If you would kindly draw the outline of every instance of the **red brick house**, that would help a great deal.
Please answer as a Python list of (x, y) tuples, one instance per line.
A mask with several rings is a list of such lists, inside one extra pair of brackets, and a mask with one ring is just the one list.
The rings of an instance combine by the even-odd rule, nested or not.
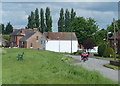
[(110, 43), (110, 48), (111, 46), (114, 50), (114, 36), (116, 39), (116, 46), (117, 50), (116, 48), (118, 54), (119, 53), (120, 55), (120, 29), (117, 33), (116, 31), (116, 37), (113, 35), (110, 39), (109, 37)]
[(14, 32), (10, 34), (10, 46), (13, 47), (27, 48), (31, 48), (35, 49), (40, 48), (40, 41), (39, 40), (41, 39), (42, 35), (37, 29), (17, 29), (15, 30), (14, 31)]

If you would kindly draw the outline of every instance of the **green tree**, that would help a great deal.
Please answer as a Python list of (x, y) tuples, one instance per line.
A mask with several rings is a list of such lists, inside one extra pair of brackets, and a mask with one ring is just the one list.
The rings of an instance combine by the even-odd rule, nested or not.
[(106, 49), (106, 44), (102, 44), (98, 46), (98, 54), (99, 56), (103, 56)]
[(47, 6), (45, 15), (46, 19), (46, 27), (45, 31), (48, 32), (52, 32), (52, 19), (50, 15), (50, 7), (49, 9)]
[[(110, 26), (109, 24), (108, 28), (107, 26), (108, 32), (112, 32), (113, 33), (109, 36), (112, 36), (114, 32), (114, 23), (112, 22)], [(116, 20), (115, 23), (115, 29), (116, 31), (120, 30), (120, 20)]]
[(45, 31), (45, 27), (44, 18), (44, 11), (41, 7), (40, 14), (40, 24), (41, 28), (40, 32), (43, 33)]
[(94, 35), (98, 29), (98, 25), (96, 24), (95, 20), (90, 18), (86, 19), (83, 17), (76, 17), (76, 19), (75, 17), (71, 23), (72, 27), (71, 26), (73, 32), (74, 31), (75, 32), (78, 39), (79, 44), (82, 44), (83, 46), (83, 43), (86, 39), (91, 38), (89, 39), (93, 39)]
[[(108, 57), (114, 57), (114, 51), (111, 47), (107, 47), (109, 48), (106, 48), (103, 54), (104, 58), (105, 57), (108, 55)], [(109, 54), (107, 54), (107, 53), (108, 53)]]
[(94, 37), (95, 45), (99, 45), (106, 42), (104, 39), (106, 39), (107, 35), (107, 31), (104, 29), (100, 29), (102, 30), (98, 30), (95, 34)]
[(39, 28), (40, 23), (39, 20), (39, 15), (38, 8), (36, 8), (35, 13), (35, 27), (38, 28)]
[(76, 14), (76, 11), (75, 13), (73, 7), (71, 10), (71, 21), (75, 18)]
[(9, 34), (13, 32), (13, 27), (10, 23), (10, 21), (7, 25), (5, 31), (6, 29), (6, 34)]
[(64, 17), (64, 10), (65, 9), (61, 8), (60, 13), (60, 17), (58, 21), (58, 32), (64, 32), (65, 30), (64, 31), (65, 27), (64, 29), (65, 22)]
[(70, 11), (69, 13), (68, 9), (66, 9), (65, 14), (65, 32), (70, 32), (71, 31), (71, 27), (70, 29), (71, 26), (70, 21)]
[(33, 11), (31, 11), (31, 27), (32, 29), (35, 28), (35, 15)]
[(5, 29), (4, 24), (0, 24), (0, 34), (3, 33), (1, 34), (5, 34)]
[(28, 23), (26, 29), (32, 28), (31, 23), (31, 16), (29, 14), (28, 19)]

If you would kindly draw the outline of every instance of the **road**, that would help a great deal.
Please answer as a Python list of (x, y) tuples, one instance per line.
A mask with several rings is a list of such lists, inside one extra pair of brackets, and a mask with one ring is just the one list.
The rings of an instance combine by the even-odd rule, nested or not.
[(87, 58), (89, 59), (85, 62), (81, 61), (81, 57), (80, 56), (72, 55), (65, 55), (68, 56), (72, 57), (77, 60), (79, 61), (73, 64), (76, 65), (81, 65), (87, 69), (90, 70), (96, 70), (100, 72), (103, 76), (111, 79), (114, 81), (119, 81), (120, 83), (120, 77), (118, 80), (118, 76), (120, 76), (120, 70), (118, 71), (119, 70), (115, 70), (108, 68), (107, 68), (102, 65), (110, 63), (109, 62), (109, 60), (101, 59), (91, 58)]

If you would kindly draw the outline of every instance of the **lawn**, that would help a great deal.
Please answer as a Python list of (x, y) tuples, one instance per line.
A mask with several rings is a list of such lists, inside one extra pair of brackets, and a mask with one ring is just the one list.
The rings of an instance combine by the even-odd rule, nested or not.
[[(105, 78), (99, 73), (96, 71), (90, 71), (80, 66), (74, 66), (67, 63), (66, 62), (68, 62), (72, 60), (74, 60), (69, 57), (66, 57), (61, 54), (49, 51), (40, 50), (24, 49), (4, 49), (4, 51), (2, 57), (2, 83), (5, 84), (113, 84), (118, 83), (106, 78)], [(24, 50), (25, 55), (24, 56), (24, 60), (22, 61), (17, 61), (17, 55), (22, 53)], [(60, 60), (63, 59), (64, 59), (65, 62), (64, 62)]]
[(120, 67), (113, 65), (109, 64), (105, 64), (104, 66), (112, 69), (119, 70), (120, 70)]

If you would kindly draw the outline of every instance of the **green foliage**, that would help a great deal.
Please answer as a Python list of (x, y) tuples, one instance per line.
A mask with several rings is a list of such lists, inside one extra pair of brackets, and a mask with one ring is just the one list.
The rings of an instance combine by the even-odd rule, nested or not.
[(95, 32), (98, 30), (98, 25), (97, 25), (95, 20), (91, 18), (86, 19), (83, 17), (78, 17), (74, 18), (75, 19), (71, 22), (72, 26), (72, 31), (74, 31), (75, 32), (78, 39), (79, 44), (82, 44), (83, 46), (83, 42), (88, 38), (93, 39), (94, 37)]
[[(114, 29), (114, 23), (112, 22), (110, 26), (109, 24), (108, 28), (107, 26), (108, 32), (112, 32), (111, 37), (113, 35), (114, 31), (113, 27)], [(115, 23), (116, 24), (115, 27), (116, 31), (120, 30), (120, 20), (116, 20)]]
[(39, 13), (38, 8), (36, 8), (35, 13), (35, 27), (38, 28), (39, 28), (40, 23), (39, 22)]
[(71, 10), (71, 21), (75, 18), (76, 14), (76, 11), (75, 13), (73, 7)]
[(43, 8), (41, 8), (40, 13), (40, 18), (41, 16), (40, 20), (40, 24), (41, 28), (40, 32), (43, 33), (45, 31), (45, 27), (44, 18), (44, 12)]
[(96, 53), (94, 53), (94, 56), (100, 56)]
[(109, 64), (105, 64), (104, 66), (112, 69), (119, 70), (120, 70), (120, 67), (113, 65)]
[(98, 45), (105, 43), (105, 42), (104, 38), (105, 40), (107, 36), (107, 31), (104, 29), (100, 29), (102, 30), (97, 31), (94, 36), (95, 44), (95, 45), (99, 46)]
[(0, 34), (3, 33), (1, 34), (5, 34), (5, 29), (4, 24), (0, 24)]
[(35, 14), (32, 10), (31, 12), (31, 27), (32, 29), (35, 28)]
[(48, 7), (47, 6), (45, 15), (46, 19), (45, 17), (46, 21), (46, 27), (45, 32), (52, 32), (52, 17), (50, 15), (50, 8)]
[(32, 28), (31, 27), (31, 16), (29, 14), (28, 19), (28, 23), (26, 29)]
[(3, 35), (2, 38), (8, 41), (10, 41), (10, 36), (8, 35)]
[(70, 11), (69, 13), (68, 9), (66, 9), (65, 14), (65, 32), (71, 32), (70, 25)]
[(64, 15), (64, 11), (62, 7), (60, 11), (60, 12), (60, 17), (58, 21), (58, 32), (71, 32), (71, 23), (76, 16), (76, 13), (72, 7), (71, 12), (71, 14), (67, 8)]
[(108, 54), (108, 57), (113, 57), (114, 55), (114, 50), (110, 47), (107, 48), (109, 49), (106, 48), (103, 55), (105, 58)]
[(60, 13), (60, 17), (58, 21), (58, 32), (64, 32), (65, 30), (65, 26), (64, 28), (65, 23), (64, 16), (64, 10), (65, 9), (61, 8)]
[(9, 34), (13, 32), (13, 27), (10, 23), (9, 21), (8, 24), (6, 26), (5, 30), (5, 34)]
[(100, 44), (102, 45), (98, 46), (98, 54), (99, 56), (103, 56), (106, 49), (106, 45), (104, 44)]
[[(47, 51), (42, 50), (24, 49), (18, 49), (12, 48), (10, 49), (5, 49), (6, 53), (3, 55), (2, 62), (2, 84), (115, 84), (118, 82), (115, 82), (106, 78), (105, 78), (99, 73), (95, 71), (90, 71), (80, 66), (77, 66), (66, 64), (62, 61), (60, 60), (63, 58), (67, 59), (66, 62), (68, 59), (70, 57), (63, 57), (63, 55), (58, 53)], [(17, 61), (16, 56), (22, 52), (24, 51), (25, 52), (24, 56), (23, 61)]]

